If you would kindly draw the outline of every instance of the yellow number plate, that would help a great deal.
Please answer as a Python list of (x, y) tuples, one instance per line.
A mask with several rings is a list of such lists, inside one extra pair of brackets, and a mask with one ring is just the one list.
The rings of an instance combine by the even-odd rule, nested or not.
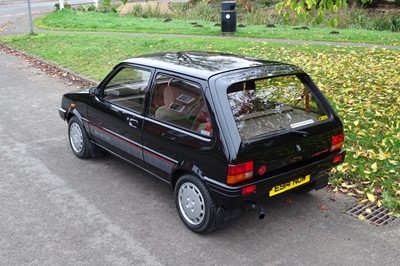
[(306, 183), (310, 181), (310, 175), (307, 175), (307, 176), (295, 179), (282, 184), (276, 186), (272, 188), (269, 192), (269, 196), (271, 197), (289, 190), (299, 186)]

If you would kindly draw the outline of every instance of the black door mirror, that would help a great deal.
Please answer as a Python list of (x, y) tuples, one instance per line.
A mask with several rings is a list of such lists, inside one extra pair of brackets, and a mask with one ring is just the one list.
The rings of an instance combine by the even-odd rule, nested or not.
[(99, 91), (97, 87), (91, 87), (89, 90), (89, 94), (92, 96), (97, 96), (98, 95), (98, 91)]

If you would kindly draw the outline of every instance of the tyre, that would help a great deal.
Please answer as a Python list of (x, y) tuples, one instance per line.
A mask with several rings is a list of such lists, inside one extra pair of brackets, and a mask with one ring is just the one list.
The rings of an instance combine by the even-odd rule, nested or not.
[(72, 117), (69, 122), (68, 132), (69, 142), (72, 150), (75, 155), (80, 158), (89, 158), (92, 156), (90, 155), (89, 140), (87, 134), (81, 123), (76, 117)]
[(175, 187), (174, 194), (176, 207), (180, 217), (187, 227), (194, 232), (199, 233), (205, 233), (210, 232), (216, 229), (217, 221), (217, 207), (212, 198), (204, 182), (192, 175), (184, 175), (179, 178)]

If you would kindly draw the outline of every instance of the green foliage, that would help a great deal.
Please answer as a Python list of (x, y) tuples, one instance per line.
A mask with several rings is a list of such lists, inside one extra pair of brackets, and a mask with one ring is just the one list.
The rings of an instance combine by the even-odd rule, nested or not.
[[(267, 12), (266, 7), (275, 4), (276, 0), (256, 1), (242, 1), (238, 1), (236, 6), (237, 12), (237, 18), (238, 24), (241, 23), (247, 25), (251, 24), (256, 25), (277, 24), (283, 21), (278, 13), (272, 14)], [(202, 1), (198, 0), (195, 4), (190, 3), (171, 3), (170, 6), (173, 18), (178, 19), (197, 20), (197, 19), (215, 22), (220, 22), (221, 19), (220, 14), (220, 9), (221, 1), (214, 2)]]
[(400, 6), (400, 0), (395, 0), (395, 4), (398, 6)]
[(91, 12), (96, 11), (96, 9), (95, 5), (80, 5), (77, 7), (73, 9), (81, 12)]
[[(351, 27), (373, 30), (387, 30), (395, 32), (399, 32), (400, 30), (399, 24), (400, 16), (399, 11), (392, 11), (384, 13), (378, 12), (372, 12), (353, 4), (352, 8), (348, 9), (347, 8), (346, 0), (322, 0), (302, 0), (298, 1), (294, 0), (284, 0), (276, 5), (276, 8), (283, 17), (286, 23), (291, 24), (320, 25), (341, 28), (353, 28)], [(384, 0), (357, 0), (356, 3), (359, 3), (364, 6), (372, 6), (383, 1)]]
[(161, 3), (155, 3), (155, 5), (140, 5), (138, 4), (133, 6), (131, 10), (129, 11), (127, 15), (142, 18), (164, 18), (169, 17), (169, 13), (162, 9), (161, 7)]
[(385, 30), (395, 32), (400, 32), (400, 13), (383, 13), (385, 14), (378, 13), (374, 14), (366, 11), (367, 10), (354, 8), (348, 14), (347, 23), (349, 27), (379, 31), (383, 31)]
[[(64, 9), (70, 9), (73, 7), (66, 1), (64, 1)], [(60, 5), (58, 1), (54, 6), (56, 9), (56, 10), (60, 10)]]
[(220, 21), (220, 2), (216, 3), (209, 3), (203, 0), (204, 1), (197, 1), (197, 3), (179, 3), (171, 4), (170, 6), (172, 17), (176, 19), (197, 20), (204, 20), (209, 21), (216, 22)]
[[(306, 24), (312, 23), (315, 24), (321, 24), (325, 19), (328, 12), (337, 14), (340, 9), (347, 9), (347, 0), (283, 0), (276, 5), (276, 8), (280, 14), (282, 14), (285, 20), (289, 20), (291, 16), (295, 16), (299, 20)], [(339, 16), (337, 15), (327, 21), (330, 27), (337, 27), (339, 20)]]
[(99, 10), (100, 12), (109, 13), (117, 13), (117, 11), (112, 2), (112, 0), (103, 0), (102, 4), (101, 5)]
[(374, 7), (383, 2), (385, 1), (383, 0), (357, 0), (356, 3), (361, 6), (368, 7)]
[[(34, 26), (51, 30), (99, 31), (139, 32), (148, 33), (178, 34), (207, 35), (217, 36), (221, 35), (221, 26), (215, 26), (216, 22), (209, 22), (193, 18), (190, 20), (179, 20), (172, 17), (172, 21), (164, 23), (164, 15), (161, 19), (157, 18), (146, 18), (127, 16), (122, 16), (112, 13), (84, 12), (80, 12), (68, 10), (63, 10), (63, 12), (53, 12), (34, 21)], [(273, 38), (280, 39), (309, 40), (339, 41), (342, 42), (361, 42), (379, 44), (400, 44), (400, 35), (394, 33), (355, 29), (360, 27), (354, 26), (350, 29), (345, 29), (341, 30), (339, 35), (329, 34), (331, 29), (319, 27), (310, 27), (310, 30), (295, 30), (288, 26), (278, 25), (273, 28), (269, 28), (264, 25), (248, 25), (247, 23), (245, 28), (237, 28), (236, 36), (241, 37)], [(204, 26), (202, 27), (195, 27), (190, 23), (195, 22)], [(241, 16), (237, 22), (243, 23)], [(257, 9), (253, 14), (259, 14)], [(347, 20), (351, 21), (350, 14)], [(354, 11), (348, 14), (357, 13)], [(172, 16), (172, 14), (167, 15)]]

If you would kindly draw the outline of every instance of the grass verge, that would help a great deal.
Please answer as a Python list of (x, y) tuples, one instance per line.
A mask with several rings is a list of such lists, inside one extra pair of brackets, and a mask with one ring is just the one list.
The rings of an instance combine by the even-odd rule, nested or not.
[[(164, 19), (156, 18), (139, 18), (131, 16), (121, 16), (112, 13), (84, 12), (69, 10), (56, 11), (38, 19), (34, 22), (36, 27), (52, 30), (91, 31), (131, 32), (148, 33), (179, 34), (202, 35), (218, 36), (222, 34), (220, 26), (215, 26), (215, 22), (201, 21), (173, 20), (169, 22), (164, 22)], [(329, 28), (316, 28), (312, 27), (308, 30), (300, 29), (296, 30), (289, 26), (278, 25), (274, 28), (269, 28), (264, 25), (248, 25), (242, 28), (238, 27), (237, 32), (234, 36), (243, 37), (306, 40), (314, 40), (340, 42), (346, 42), (400, 45), (400, 34), (388, 31), (374, 31), (358, 29), (343, 29), (337, 30), (340, 34), (329, 34), (333, 30)], [(202, 26), (193, 26), (193, 21)]]
[(339, 48), (314, 45), (287, 45), (256, 42), (210, 39), (150, 37), (108, 36), (77, 34), (38, 34), (38, 35), (18, 36), (10, 37), (0, 40), (2, 42), (100, 81), (112, 68), (120, 60), (140, 54), (165, 51), (192, 50), (223, 51), (292, 63), (298, 65), (310, 74), (335, 108), (344, 123), (346, 138), (345, 145), (348, 151), (346, 162), (332, 171), (331, 181), (338, 191), (356, 197), (361, 201), (373, 201), (386, 206), (396, 215), (400, 216), (400, 89), (400, 63), (400, 50)]

